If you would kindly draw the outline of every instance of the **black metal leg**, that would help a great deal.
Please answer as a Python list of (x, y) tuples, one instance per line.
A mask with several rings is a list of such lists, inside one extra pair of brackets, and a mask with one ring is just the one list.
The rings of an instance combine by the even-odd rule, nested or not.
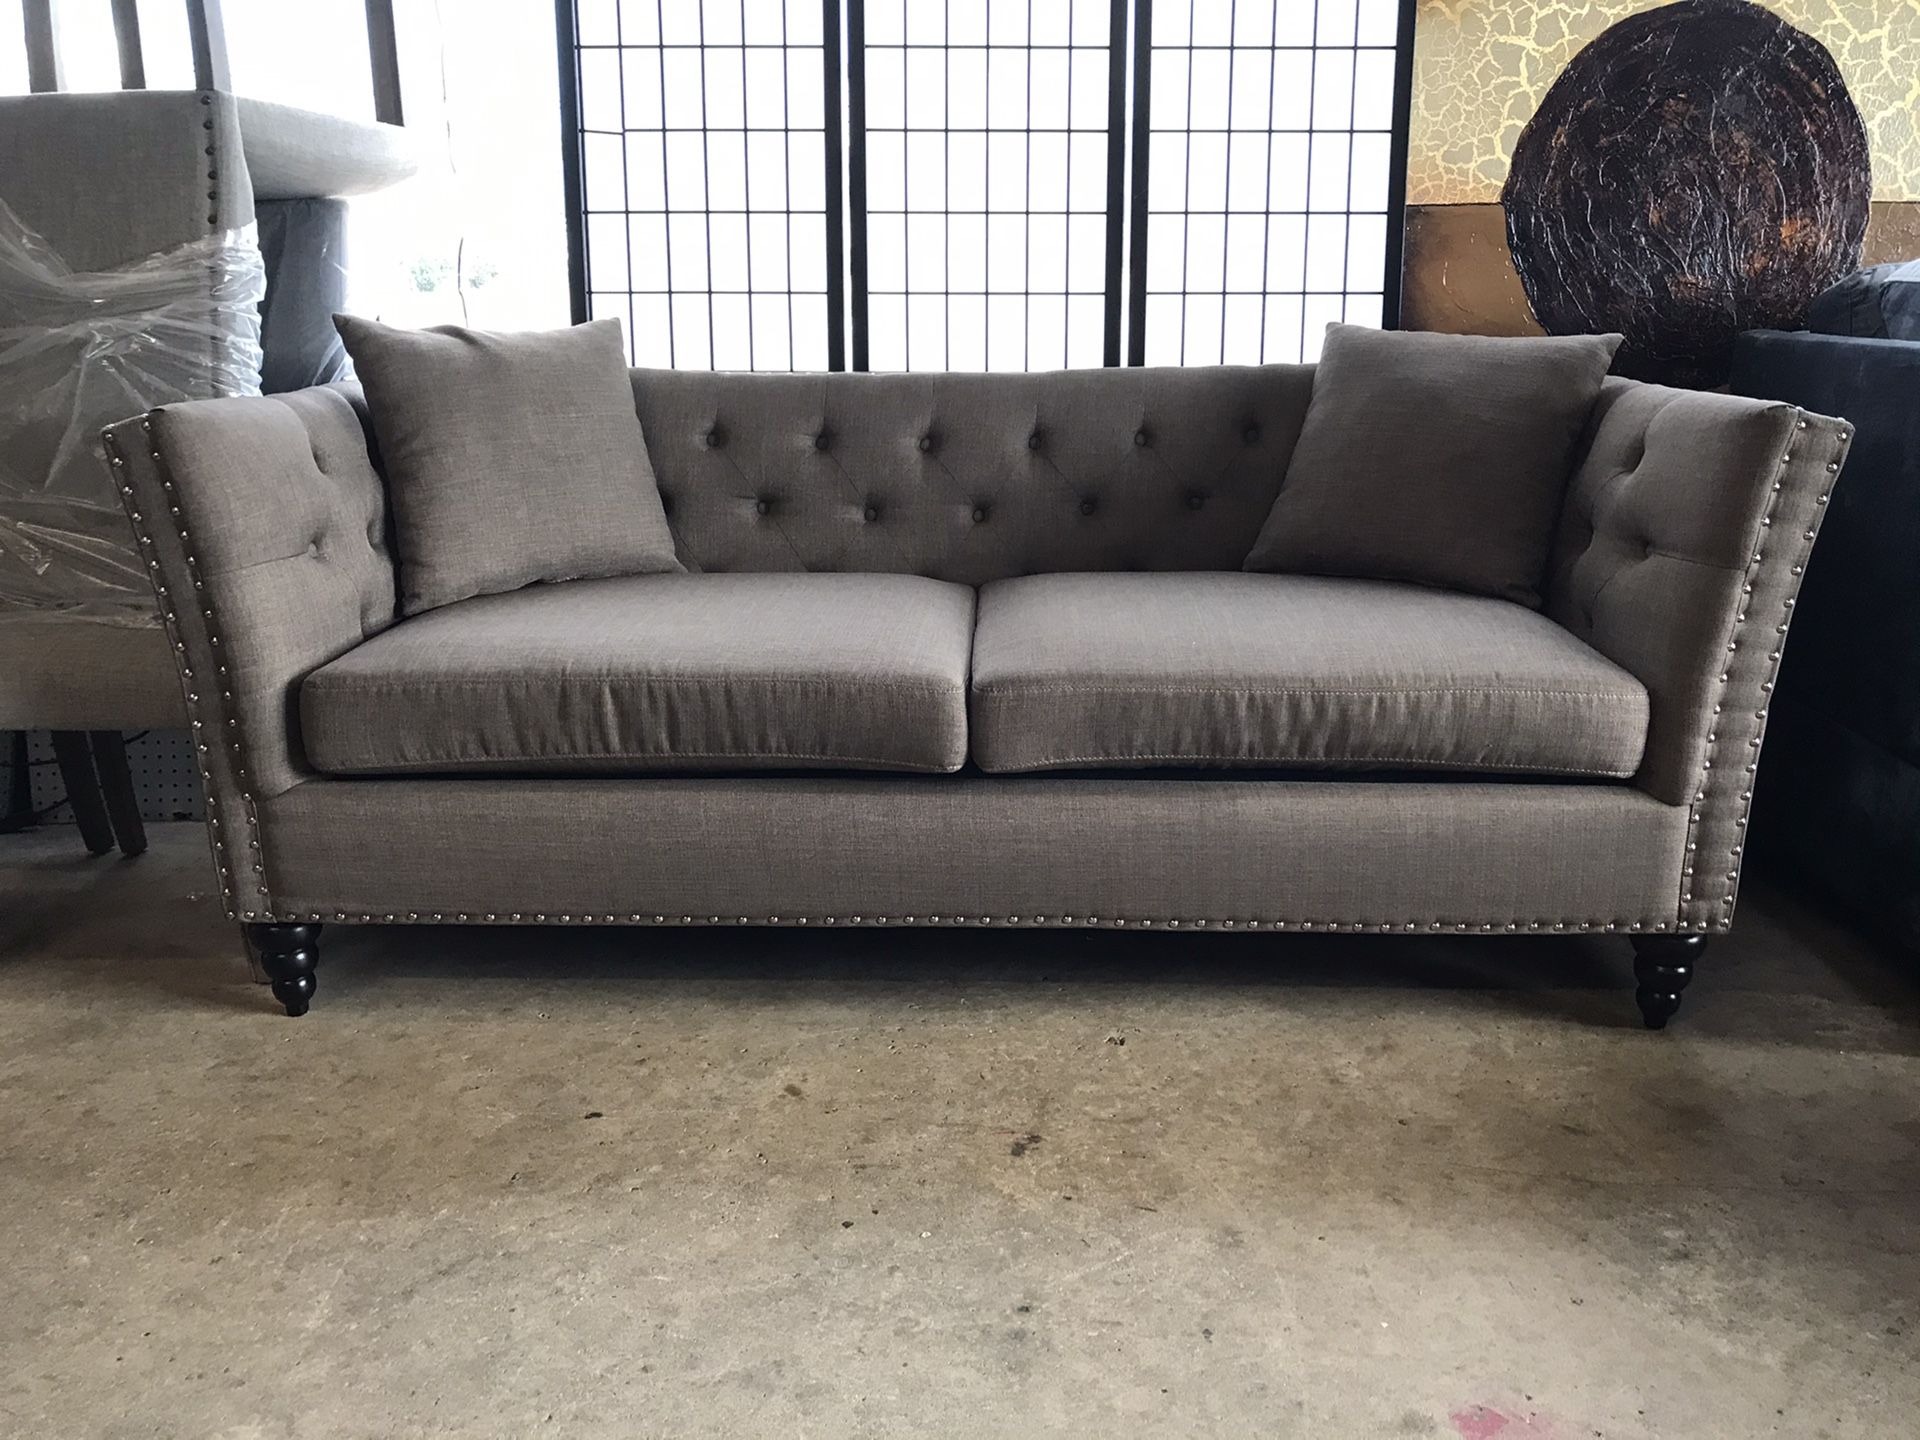
[(1639, 936), (1634, 939), (1635, 952), (1636, 999), (1648, 1029), (1663, 1029), (1680, 1007), (1682, 993), (1693, 979), (1695, 966), (1707, 943), (1707, 935), (1693, 934), (1674, 936)]
[(79, 731), (55, 731), (50, 735), (66, 794), (88, 852), (96, 856), (108, 853), (114, 846), (113, 830), (101, 792), (87, 733)]
[(297, 1017), (306, 1013), (314, 993), (320, 924), (254, 924), (246, 927), (264, 969), (269, 977), (275, 997), (283, 1004), (288, 1015)]
[(138, 856), (148, 847), (122, 734), (117, 731), (89, 731), (95, 763), (112, 828), (121, 850), (128, 857)]

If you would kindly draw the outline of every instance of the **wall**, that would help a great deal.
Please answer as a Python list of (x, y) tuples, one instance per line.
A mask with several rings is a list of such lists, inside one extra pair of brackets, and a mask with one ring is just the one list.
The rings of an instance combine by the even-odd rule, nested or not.
[[(1665, 0), (1421, 0), (1416, 31), (1413, 101), (1409, 139), (1408, 222), (1403, 320), (1411, 328), (1498, 334), (1540, 333), (1508, 254), (1500, 196), (1514, 144), (1551, 84), (1575, 53), (1615, 22)], [(1875, 184), (1864, 264), (1920, 256), (1920, 7), (1920, 0), (1770, 0), (1766, 7), (1826, 45), (1838, 64), (1870, 136)]]

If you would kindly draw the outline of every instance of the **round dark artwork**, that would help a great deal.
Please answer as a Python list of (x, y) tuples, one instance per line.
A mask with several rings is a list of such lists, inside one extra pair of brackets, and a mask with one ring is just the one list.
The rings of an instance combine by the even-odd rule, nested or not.
[(1819, 42), (1748, 0), (1680, 0), (1620, 21), (1582, 50), (1557, 79), (1518, 141), (1503, 195), (1511, 253), (1537, 318), (1550, 334), (1622, 332), (1615, 372), (1672, 384), (1712, 387), (1727, 379), (1733, 339), (1743, 329), (1799, 327), (1816, 295), (1858, 266), (1872, 190), (1866, 130), (1831, 56)]

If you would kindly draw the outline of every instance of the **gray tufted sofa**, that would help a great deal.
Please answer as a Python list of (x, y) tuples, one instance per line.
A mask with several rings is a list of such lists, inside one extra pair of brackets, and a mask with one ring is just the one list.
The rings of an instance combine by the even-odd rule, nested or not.
[(1673, 1014), (1704, 937), (1731, 924), (1755, 763), (1795, 592), (1850, 430), (1790, 406), (1609, 380), (1565, 506), (1542, 614), (1503, 601), (1366, 581), (1239, 573), (1303, 425), (1310, 366), (1013, 375), (775, 376), (634, 372), (636, 402), (686, 574), (537, 586), (398, 621), (382, 480), (357, 391), (343, 387), (167, 407), (108, 430), (108, 453), (167, 614), (204, 772), (219, 885), (291, 1014), (307, 1008), (321, 923), (1119, 927), (1234, 932), (1620, 933), (1636, 940), (1640, 1007), (1656, 1027)]

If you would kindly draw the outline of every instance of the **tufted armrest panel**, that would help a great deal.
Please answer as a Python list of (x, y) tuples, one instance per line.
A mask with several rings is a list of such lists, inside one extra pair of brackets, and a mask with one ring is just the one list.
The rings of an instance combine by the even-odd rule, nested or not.
[(1773, 683), (1806, 560), (1851, 438), (1849, 424), (1781, 404), (1610, 379), (1597, 406), (1588, 450), (1569, 491), (1549, 582), (1548, 613), (1645, 683), (1652, 701), (1649, 742), (1636, 783), (1661, 801), (1690, 808), (1689, 860), (1682, 877), (1679, 919), (1691, 929), (1722, 928), (1731, 921), (1751, 789)]
[(253, 803), (285, 791), (310, 774), (299, 736), (297, 686), (306, 674), (395, 622), (395, 571), (389, 553), (384, 485), (374, 463), (358, 389), (341, 385), (269, 397), (217, 399), (161, 408), (106, 431), (109, 459), (159, 598), (178, 660), (209, 804), (209, 821), (229, 910), (241, 917), (270, 910), (270, 872), (260, 851)]

